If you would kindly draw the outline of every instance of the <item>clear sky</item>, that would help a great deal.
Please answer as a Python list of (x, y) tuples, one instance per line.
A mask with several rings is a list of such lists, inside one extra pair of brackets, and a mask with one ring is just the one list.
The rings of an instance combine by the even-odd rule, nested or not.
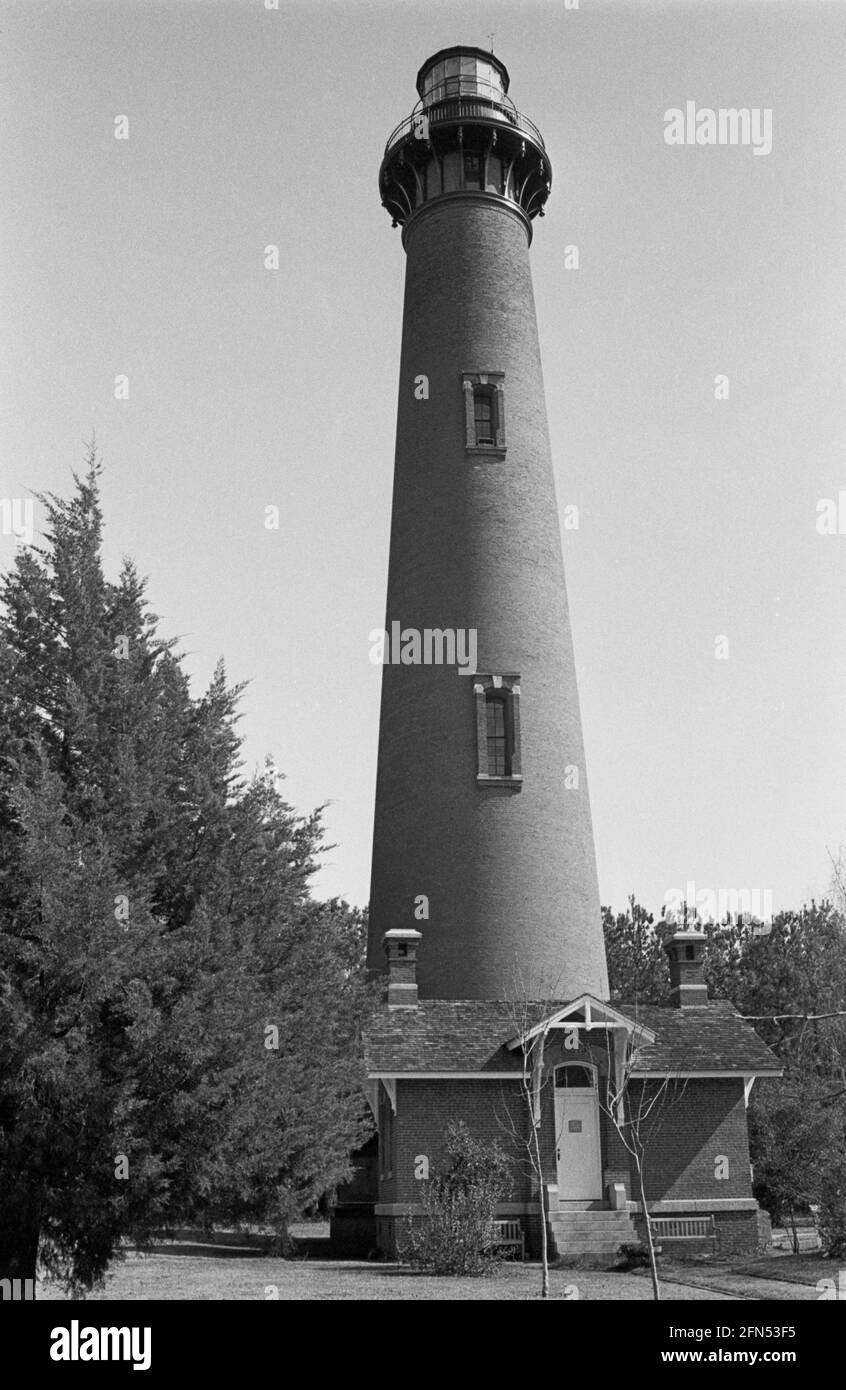
[[(0, 498), (67, 487), (93, 429), (105, 463), (106, 561), (113, 575), (123, 553), (135, 557), (168, 635), (180, 634), (198, 694), (222, 654), (232, 680), (249, 680), (242, 724), (249, 770), (272, 754), (299, 811), (326, 801), (331, 850), (316, 887), (363, 904), (368, 895), (381, 669), (370, 664), (368, 633), (383, 622), (405, 254), (378, 199), (377, 172), (386, 136), (415, 103), (414, 75), (430, 52), (458, 42), (493, 47), (511, 71), (513, 100), (542, 128), (554, 165), (553, 193), (531, 251), (560, 506), (578, 505), (581, 527), (563, 536), (603, 902), (621, 906), (631, 891), (654, 910), (673, 886), (771, 890), (775, 907), (798, 905), (830, 883), (828, 853), (846, 840), (846, 494), (841, 535), (817, 534), (817, 502), (846, 490), (846, 4), (754, 3), (541, 3), (326, 3), (160, 0), (3, 0), (0, 10), (2, 324)], [(773, 149), (666, 145), (663, 113), (686, 105), (772, 109)], [(279, 245), (279, 270), (265, 269), (264, 247)], [(565, 270), (565, 246), (579, 246), (580, 269)], [(729, 400), (715, 400), (715, 376), (729, 376)], [(129, 140), (115, 140), (115, 117), (129, 117)], [(129, 400), (114, 399), (117, 375), (129, 377)], [(0, 564), (8, 564), (14, 542), (0, 534)], [(719, 635), (729, 637), (728, 661), (714, 658)], [(265, 507), (276, 505), (279, 529), (265, 528)]]

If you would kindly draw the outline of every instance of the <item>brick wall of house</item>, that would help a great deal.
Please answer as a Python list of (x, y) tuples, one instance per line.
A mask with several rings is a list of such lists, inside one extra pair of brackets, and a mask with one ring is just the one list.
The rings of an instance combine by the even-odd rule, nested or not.
[(505, 1200), (524, 1203), (530, 1199), (530, 1182), (525, 1170), (525, 1149), (521, 1153), (509, 1135), (511, 1119), (518, 1133), (526, 1133), (525, 1104), (515, 1083), (473, 1080), (398, 1081), (393, 1179), (380, 1185), (380, 1202), (420, 1202), (421, 1180), (414, 1177), (415, 1160), (421, 1156), (428, 1157), (430, 1173), (435, 1174), (443, 1165), (445, 1131), (451, 1122), (463, 1120), (473, 1136), (487, 1143), (497, 1142), (512, 1161), (513, 1182)]
[[(642, 1126), (647, 1148), (644, 1166), (648, 1201), (751, 1197), (747, 1124), (742, 1080), (692, 1079), (685, 1084), (672, 1082), (665, 1101), (659, 1102)], [(528, 1177), (518, 1171), (526, 1166), (522, 1151), (518, 1163), (516, 1146), (508, 1131), (512, 1123), (521, 1135), (528, 1133), (525, 1102), (516, 1083), (475, 1080), (398, 1081), (396, 1115), (388, 1117), (389, 1101), (383, 1090), (380, 1103), (383, 1140), (380, 1156), (380, 1203), (419, 1201), (419, 1180), (414, 1177), (415, 1159), (425, 1154), (434, 1173), (443, 1159), (444, 1132), (451, 1121), (464, 1120), (473, 1134), (487, 1142), (497, 1141), (515, 1160), (515, 1183), (509, 1201), (529, 1201)], [(614, 1125), (605, 1115), (601, 1116), (603, 1175), (613, 1171), (628, 1175), (631, 1198), (639, 1200), (637, 1172)], [(547, 1181), (556, 1180), (553, 1088), (545, 1085), (541, 1154)], [(632, 1114), (641, 1093), (640, 1083), (633, 1083), (628, 1113)]]
[[(663, 1106), (659, 1103), (643, 1126), (647, 1147), (645, 1166), (647, 1200), (651, 1202), (690, 1200), (698, 1205), (661, 1214), (704, 1215), (703, 1201), (751, 1198), (747, 1129), (742, 1080), (694, 1079), (671, 1087)], [(510, 1133), (511, 1126), (523, 1137), (529, 1132), (525, 1102), (517, 1083), (475, 1080), (398, 1081), (397, 1112), (388, 1123), (387, 1134), (392, 1130), (390, 1162), (386, 1143), (380, 1156), (379, 1204), (415, 1204), (421, 1201), (422, 1180), (415, 1177), (415, 1162), (425, 1155), (431, 1175), (443, 1167), (445, 1130), (451, 1121), (464, 1120), (473, 1135), (489, 1143), (498, 1142), (512, 1160), (512, 1185), (503, 1200), (509, 1204), (537, 1203), (538, 1197), (525, 1152)], [(761, 1242), (758, 1213), (753, 1209), (714, 1212), (717, 1241), (672, 1245), (674, 1255), (714, 1249), (718, 1255), (756, 1250)], [(601, 1115), (603, 1180), (603, 1198), (609, 1181), (627, 1179), (628, 1197), (639, 1201), (638, 1175), (612, 1122)], [(543, 1161), (546, 1181), (556, 1180), (553, 1087), (544, 1087)], [(378, 1217), (378, 1245), (387, 1252), (395, 1251), (395, 1218)], [(531, 1252), (538, 1246), (538, 1219), (525, 1212), (521, 1216)], [(641, 1088), (633, 1082), (630, 1106), (637, 1106)], [(728, 1159), (727, 1177), (716, 1176)], [(548, 1059), (553, 1066), (561, 1059), (553, 1051)], [(380, 1105), (390, 1107), (385, 1094)]]
[(719, 1212), (715, 1214), (716, 1242), (716, 1252), (718, 1256), (755, 1252), (761, 1244), (759, 1213), (755, 1211), (740, 1211), (736, 1212)]
[[(760, 1211), (749, 1209), (736, 1211), (717, 1211), (712, 1213), (714, 1224), (714, 1236), (700, 1239), (687, 1239), (683, 1241), (666, 1240), (656, 1233), (656, 1242), (664, 1258), (681, 1259), (704, 1254), (722, 1257), (738, 1254), (751, 1254), (767, 1248), (770, 1243), (770, 1233), (766, 1223), (762, 1223)], [(643, 1217), (639, 1212), (633, 1218), (637, 1236), (642, 1242), (646, 1242), (646, 1229)], [(673, 1212), (674, 1217), (696, 1216), (708, 1215), (698, 1210)]]
[[(648, 1147), (644, 1165), (647, 1200), (750, 1198), (751, 1194), (747, 1122), (742, 1079), (731, 1079), (694, 1079), (670, 1082), (665, 1102), (659, 1102), (642, 1126)], [(629, 1114), (635, 1114), (643, 1083), (633, 1082), (628, 1105)], [(638, 1198), (636, 1172), (632, 1164), (633, 1198)], [(716, 1176), (727, 1165), (717, 1160), (728, 1160), (727, 1177)]]

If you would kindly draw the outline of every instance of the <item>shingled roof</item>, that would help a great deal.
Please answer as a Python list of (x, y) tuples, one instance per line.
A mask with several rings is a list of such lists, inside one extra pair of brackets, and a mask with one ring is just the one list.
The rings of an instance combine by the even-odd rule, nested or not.
[(655, 1042), (641, 1046), (634, 1066), (634, 1072), (722, 1071), (762, 1075), (780, 1075), (782, 1070), (778, 1059), (750, 1025), (742, 1019), (729, 1001), (712, 1001), (706, 1008), (692, 1009), (641, 1005), (637, 1008), (625, 1003), (616, 1005), (620, 1012), (644, 1025), (655, 1034)]
[[(515, 1024), (515, 1006), (503, 1001), (459, 1000), (420, 1000), (416, 1008), (390, 1009), (385, 1004), (378, 1007), (365, 1029), (365, 1052), (370, 1076), (456, 1072), (521, 1074), (521, 1051), (507, 1046), (522, 1030), (522, 1025), (533, 1026), (572, 1001), (540, 1002), (519, 1006), (520, 1028)], [(726, 1072), (741, 1075), (780, 1075), (778, 1059), (728, 1002), (717, 1001), (700, 1010), (622, 1003), (613, 1006), (618, 1012), (655, 1033), (655, 1041), (641, 1043), (634, 1072), (659, 1073)]]

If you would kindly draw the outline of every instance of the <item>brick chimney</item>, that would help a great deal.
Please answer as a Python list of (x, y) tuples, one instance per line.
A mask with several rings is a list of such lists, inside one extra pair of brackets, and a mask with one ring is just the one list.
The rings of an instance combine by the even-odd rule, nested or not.
[(388, 976), (387, 999), (389, 1008), (416, 1008), (418, 1003), (417, 968), (417, 950), (422, 937), (419, 931), (412, 929), (392, 929), (384, 934), (383, 941), (387, 959), (387, 972)]
[(671, 987), (671, 1003), (677, 1008), (699, 1008), (708, 1006), (707, 990), (704, 980), (704, 954), (706, 933), (695, 929), (678, 929), (664, 945), (669, 958)]

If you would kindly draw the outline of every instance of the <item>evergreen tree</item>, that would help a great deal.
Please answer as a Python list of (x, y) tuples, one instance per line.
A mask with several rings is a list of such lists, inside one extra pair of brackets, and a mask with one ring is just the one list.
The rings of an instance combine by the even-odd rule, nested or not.
[(661, 918), (656, 925), (654, 916), (638, 903), (632, 894), (626, 912), (614, 914), (609, 907), (602, 907), (604, 936), (611, 998), (631, 1004), (659, 1004), (668, 1001), (670, 985), (668, 960), (663, 943), (670, 930)]
[(322, 839), (320, 813), (298, 818), (265, 775), (245, 785), (239, 768), (238, 697), (220, 665), (205, 696), (193, 700), (173, 642), (162, 641), (131, 562), (111, 584), (102, 571), (98, 469), (93, 453), (69, 500), (46, 496), (48, 530), (42, 547), (21, 551), (0, 592), (0, 1277), (33, 1277), (36, 1260), (80, 1289), (99, 1280), (124, 1235), (140, 1241), (164, 1223), (242, 1219), (273, 1223), (279, 1228), (348, 1172), (347, 1155), (364, 1136), (357, 1029), (364, 998), (361, 968), (362, 916), (342, 903), (317, 904), (308, 891)]

